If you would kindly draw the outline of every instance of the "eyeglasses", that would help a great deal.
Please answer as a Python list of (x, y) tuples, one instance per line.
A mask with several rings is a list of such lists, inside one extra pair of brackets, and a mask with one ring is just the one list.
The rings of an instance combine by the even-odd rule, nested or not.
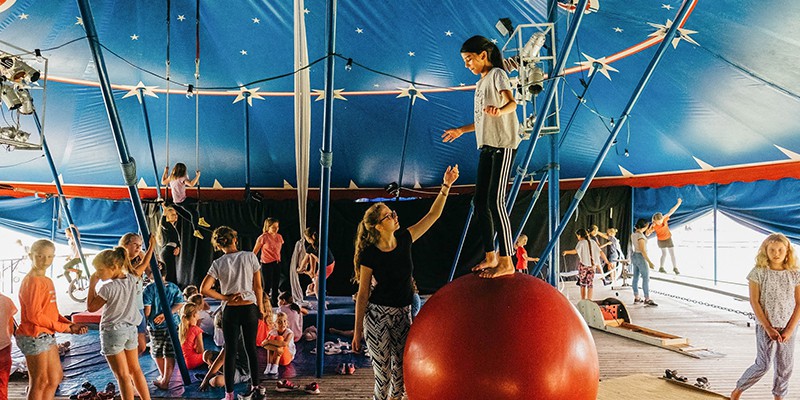
[(392, 210), (391, 213), (385, 216), (379, 220), (378, 224), (382, 223), (385, 220), (390, 217), (394, 219), (397, 218), (397, 212), (394, 210)]

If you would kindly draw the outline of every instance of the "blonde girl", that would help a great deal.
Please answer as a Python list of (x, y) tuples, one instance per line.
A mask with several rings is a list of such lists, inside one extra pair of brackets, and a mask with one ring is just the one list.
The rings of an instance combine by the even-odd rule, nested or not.
[(772, 394), (776, 400), (787, 398), (789, 383), (792, 374), (795, 340), (793, 334), (800, 319), (800, 271), (794, 249), (787, 237), (779, 233), (775, 233), (768, 236), (762, 243), (757, 254), (754, 267), (747, 276), (749, 283), (750, 302), (757, 320), (756, 333), (757, 353), (755, 363), (744, 372), (730, 396), (731, 400), (738, 400), (743, 392), (759, 381), (769, 370), (774, 351), (775, 367)]
[(28, 366), (29, 380), (27, 399), (32, 400), (53, 399), (58, 386), (64, 377), (55, 339), (55, 332), (82, 334), (87, 333), (87, 328), (79, 324), (74, 324), (60, 314), (57, 306), (54, 285), (45, 273), (52, 263), (55, 255), (55, 245), (49, 240), (42, 239), (34, 242), (30, 248), (29, 256), (32, 261), (31, 269), (22, 281), (19, 293), (21, 313), (21, 321), (16, 333), (17, 345), (25, 357)]
[(277, 375), (279, 366), (287, 366), (292, 362), (296, 353), (296, 350), (293, 331), (288, 326), (287, 315), (283, 312), (278, 312), (276, 315), (275, 329), (270, 332), (268, 338), (259, 344), (267, 350), (267, 366), (264, 373), (268, 375)]
[(427, 214), (415, 224), (401, 230), (397, 213), (383, 203), (376, 203), (367, 209), (359, 225), (355, 242), (354, 271), (359, 284), (357, 296), (354, 332), (352, 346), (357, 353), (361, 348), (361, 339), (365, 337), (371, 354), (375, 379), (374, 399), (401, 399), (405, 393), (403, 373), (403, 354), (406, 340), (411, 323), (411, 308), (414, 292), (412, 277), (414, 268), (411, 255), (412, 244), (430, 229), (441, 215), (450, 187), (458, 177), (458, 165), (448, 168), (444, 174), (442, 187)]
[(657, 243), (661, 252), (659, 273), (667, 273), (664, 267), (668, 253), (673, 267), (673, 272), (677, 275), (680, 273), (677, 267), (672, 236), (668, 223), (669, 219), (680, 206), (682, 203), (682, 199), (678, 198), (677, 203), (665, 214), (658, 212), (652, 216), (652, 223), (651, 230), (655, 232), (657, 236)]
[(538, 262), (539, 258), (528, 257), (528, 254), (525, 248), (528, 242), (528, 238), (526, 234), (521, 234), (518, 238), (515, 243), (516, 251), (516, 271), (527, 274), (528, 272), (528, 262)]
[(260, 256), (261, 269), (263, 285), (266, 291), (271, 294), (270, 298), (273, 304), (277, 303), (281, 271), (280, 267), (281, 257), (281, 250), (284, 240), (279, 233), (280, 221), (276, 218), (267, 218), (264, 222), (262, 233), (257, 239), (252, 253)]
[(162, 184), (170, 186), (175, 211), (182, 217), (191, 223), (193, 227), (193, 236), (203, 240), (203, 236), (197, 228), (198, 225), (202, 227), (211, 227), (202, 217), (200, 217), (194, 207), (195, 200), (186, 196), (186, 187), (194, 187), (198, 183), (200, 176), (200, 170), (196, 170), (196, 175), (194, 179), (189, 179), (186, 165), (182, 163), (176, 163), (170, 174), (169, 167), (165, 167), (162, 177)]
[(198, 320), (198, 306), (191, 302), (187, 302), (183, 306), (180, 313), (179, 336), (187, 369), (194, 369), (204, 365), (204, 358), (203, 331), (197, 324)]
[(160, 220), (157, 235), (158, 242), (161, 247), (159, 258), (164, 264), (164, 273), (167, 281), (178, 284), (177, 277), (177, 257), (180, 255), (181, 247), (180, 235), (177, 228), (178, 215), (174, 206), (165, 206), (163, 210), (163, 214)]
[[(90, 278), (87, 305), (88, 311), (93, 312), (103, 308), (100, 324), (101, 355), (104, 355), (118, 383), (122, 400), (133, 400), (135, 391), (142, 400), (150, 399), (148, 384), (140, 367), (138, 359), (139, 353), (137, 349), (137, 327), (143, 318), (139, 311), (135, 306), (140, 277), (130, 264), (127, 250), (122, 247), (103, 250), (92, 260), (96, 271)], [(101, 279), (105, 283), (97, 290), (97, 284)]]
[[(474, 204), (475, 214), (485, 253), (485, 259), (472, 270), (480, 272), (479, 277), (490, 278), (513, 274), (515, 269), (511, 257), (514, 253), (510, 220), (505, 205), (505, 195), (515, 151), (521, 141), (518, 132), (519, 121), (516, 116), (516, 105), (507, 74), (503, 69), (502, 53), (494, 43), (481, 36), (473, 36), (463, 43), (460, 51), (465, 67), (480, 78), (476, 85), (473, 110), (474, 122), (467, 125), (446, 130), (442, 136), (444, 142), (452, 142), (465, 133), (474, 131), (480, 153), (475, 184)], [(494, 239), (496, 233), (499, 240), (499, 258), (495, 250)]]
[(146, 252), (142, 250), (143, 240), (141, 236), (137, 233), (129, 232), (119, 239), (118, 245), (126, 249), (130, 267), (130, 271), (138, 280), (136, 290), (136, 306), (143, 317), (140, 323), (137, 327), (138, 349), (139, 354), (143, 354), (146, 349), (146, 340), (145, 335), (147, 326), (144, 311), (143, 293), (144, 289), (144, 273), (148, 270), (155, 247), (155, 238), (151, 235)]

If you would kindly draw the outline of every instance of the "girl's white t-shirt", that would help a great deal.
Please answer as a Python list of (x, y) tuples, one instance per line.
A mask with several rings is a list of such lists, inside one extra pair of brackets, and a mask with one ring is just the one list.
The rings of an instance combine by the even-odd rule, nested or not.
[[(600, 252), (602, 251), (594, 240), (586, 240), (584, 239), (579, 241), (576, 245), (575, 249), (579, 258), (580, 263), (585, 266), (589, 266), (600, 265), (601, 261)], [(590, 254), (589, 247), (591, 244), (591, 257)]]
[(139, 278), (131, 274), (127, 274), (124, 278), (114, 279), (109, 280), (101, 287), (97, 290), (97, 295), (106, 301), (99, 326), (101, 330), (112, 330), (123, 324), (138, 326), (141, 322), (142, 316), (137, 304), (137, 289)]
[(256, 272), (260, 272), (260, 264), (255, 254), (249, 251), (237, 251), (239, 252), (225, 254), (218, 259), (214, 260), (207, 274), (219, 281), (221, 294), (226, 295), (237, 293), (241, 293), (244, 300), (257, 304), (257, 299), (253, 289), (253, 277)]
[(760, 291), (760, 297), (759, 302), (773, 328), (785, 328), (792, 316), (795, 306), (795, 289), (800, 283), (800, 271), (784, 270), (773, 270), (769, 268), (762, 268), (754, 267), (748, 275), (747, 279), (758, 284)]
[(505, 104), (506, 100), (501, 94), (501, 90), (511, 90), (510, 82), (505, 71), (500, 68), (493, 68), (477, 82), (475, 91), (474, 104), (474, 122), (477, 145), (479, 149), (485, 146), (516, 149), (520, 143), (519, 124), (516, 113), (516, 109), (510, 113), (496, 117), (490, 116), (484, 112), (485, 107), (490, 105), (500, 108)]

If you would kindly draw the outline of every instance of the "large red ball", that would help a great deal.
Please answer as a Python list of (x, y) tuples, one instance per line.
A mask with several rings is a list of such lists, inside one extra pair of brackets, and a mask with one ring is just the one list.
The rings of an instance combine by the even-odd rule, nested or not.
[(562, 294), (541, 280), (525, 274), (515, 274), (494, 279), (483, 279), (473, 275), (464, 276), (443, 287), (426, 302), (411, 327), (404, 354), (404, 372), (406, 389), (410, 400), (480, 399), (595, 400), (598, 392), (599, 364), (596, 348), (588, 327), (576, 310)]

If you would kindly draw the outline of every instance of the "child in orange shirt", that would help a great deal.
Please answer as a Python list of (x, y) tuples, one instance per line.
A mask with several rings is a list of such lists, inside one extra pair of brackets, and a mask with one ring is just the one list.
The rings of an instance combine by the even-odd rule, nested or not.
[(84, 325), (74, 324), (59, 313), (56, 302), (55, 289), (52, 281), (44, 273), (52, 263), (55, 255), (55, 245), (48, 240), (42, 239), (34, 242), (30, 249), (31, 269), (22, 282), (19, 293), (21, 309), (21, 321), (16, 336), (16, 341), (27, 362), (29, 373), (28, 400), (53, 399), (58, 386), (63, 378), (63, 372), (54, 334), (58, 332), (77, 334), (84, 334), (88, 331)]
[(13, 317), (17, 310), (12, 300), (3, 294), (0, 294), (0, 399), (8, 399), (8, 385), (11, 366), (12, 362), (11, 353), (11, 336), (13, 333), (15, 325)]
[(652, 218), (652, 225), (651, 229), (656, 232), (658, 246), (661, 250), (660, 267), (659, 272), (666, 273), (664, 266), (666, 259), (667, 253), (669, 253), (673, 267), (674, 274), (678, 275), (679, 271), (676, 264), (674, 249), (671, 232), (668, 225), (668, 221), (673, 213), (675, 212), (682, 203), (682, 199), (678, 198), (677, 203), (670, 209), (666, 215), (662, 215), (662, 213), (655, 213)]
[(288, 365), (293, 361), (296, 351), (292, 330), (288, 326), (287, 315), (283, 312), (278, 312), (276, 319), (276, 328), (269, 333), (268, 339), (261, 343), (261, 346), (267, 349), (267, 367), (264, 373), (268, 375), (277, 375), (279, 365), (284, 366)]

